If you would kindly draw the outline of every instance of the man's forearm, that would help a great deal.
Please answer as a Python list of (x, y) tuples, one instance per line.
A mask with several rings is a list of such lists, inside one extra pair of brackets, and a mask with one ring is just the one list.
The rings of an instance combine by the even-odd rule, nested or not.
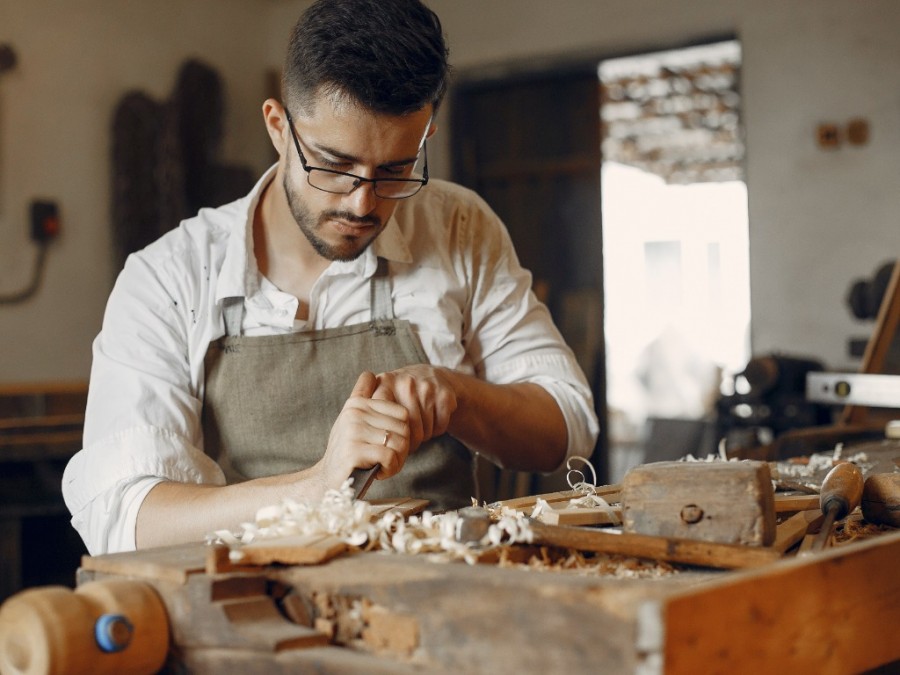
[(468, 447), (504, 468), (516, 470), (551, 471), (558, 467), (566, 456), (568, 442), (568, 434), (564, 416), (554, 398), (541, 386), (531, 383), (500, 385), (488, 383), (468, 375), (453, 372), (451, 376), (457, 396), (457, 408), (451, 418), (448, 432)]
[(244, 522), (254, 522), (256, 513), (261, 507), (280, 503), (288, 497), (301, 501), (316, 501), (321, 499), (325, 491), (324, 484), (313, 471), (307, 470), (299, 473), (268, 477), (226, 486), (213, 486), (171, 482), (163, 482), (153, 487), (144, 500), (137, 517), (135, 540), (137, 549), (203, 540), (205, 536), (219, 529), (234, 529)]

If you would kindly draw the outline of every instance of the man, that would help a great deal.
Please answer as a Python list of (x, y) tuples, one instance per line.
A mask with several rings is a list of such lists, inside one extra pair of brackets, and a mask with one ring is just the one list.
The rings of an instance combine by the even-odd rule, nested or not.
[(258, 508), (288, 499), (314, 501), (343, 483), (355, 468), (381, 467), (369, 496), (421, 496), (438, 509), (460, 507), (474, 495), (473, 452), (510, 469), (552, 471), (570, 454), (588, 455), (598, 432), (589, 387), (544, 309), (530, 291), (531, 276), (519, 266), (505, 229), (481, 199), (461, 187), (428, 178), (426, 139), (435, 132), (434, 115), (445, 92), (448, 68), (440, 21), (420, 0), (319, 0), (303, 15), (292, 33), (283, 79), (283, 101), (266, 100), (263, 117), (279, 159), (247, 197), (214, 210), (207, 209), (129, 259), (111, 295), (94, 356), (83, 448), (68, 465), (62, 486), (74, 523), (92, 554), (182, 542), (253, 519)]

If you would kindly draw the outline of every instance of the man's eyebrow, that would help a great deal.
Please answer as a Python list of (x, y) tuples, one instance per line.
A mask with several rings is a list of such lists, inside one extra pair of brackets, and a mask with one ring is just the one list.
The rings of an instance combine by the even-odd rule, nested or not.
[[(331, 157), (353, 163), (362, 163), (359, 158), (327, 146), (317, 144), (312, 147), (315, 151), (332, 156)], [(412, 157), (392, 161), (379, 164), (377, 168), (386, 168), (404, 166), (415, 163), (418, 159), (418, 154)]]

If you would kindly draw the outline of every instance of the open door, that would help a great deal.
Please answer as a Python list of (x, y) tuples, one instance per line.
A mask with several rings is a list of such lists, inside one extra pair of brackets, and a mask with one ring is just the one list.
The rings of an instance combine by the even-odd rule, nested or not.
[[(599, 88), (595, 61), (566, 70), (487, 79), (462, 78), (455, 88), (451, 103), (454, 180), (479, 192), (506, 223), (522, 264), (533, 273), (535, 293), (547, 304), (557, 324), (591, 382), (602, 431), (592, 459), (600, 481), (605, 483), (606, 471), (602, 240), (601, 230)], [(557, 489), (565, 480), (499, 471), (496, 476), (482, 476), (482, 489), (494, 499)]]

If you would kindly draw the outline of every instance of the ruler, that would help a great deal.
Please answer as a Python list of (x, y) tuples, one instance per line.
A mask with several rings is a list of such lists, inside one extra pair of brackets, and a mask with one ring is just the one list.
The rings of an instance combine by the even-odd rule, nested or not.
[(855, 374), (812, 372), (807, 374), (806, 385), (806, 397), (810, 402), (894, 408), (900, 408), (900, 375), (870, 374)]

